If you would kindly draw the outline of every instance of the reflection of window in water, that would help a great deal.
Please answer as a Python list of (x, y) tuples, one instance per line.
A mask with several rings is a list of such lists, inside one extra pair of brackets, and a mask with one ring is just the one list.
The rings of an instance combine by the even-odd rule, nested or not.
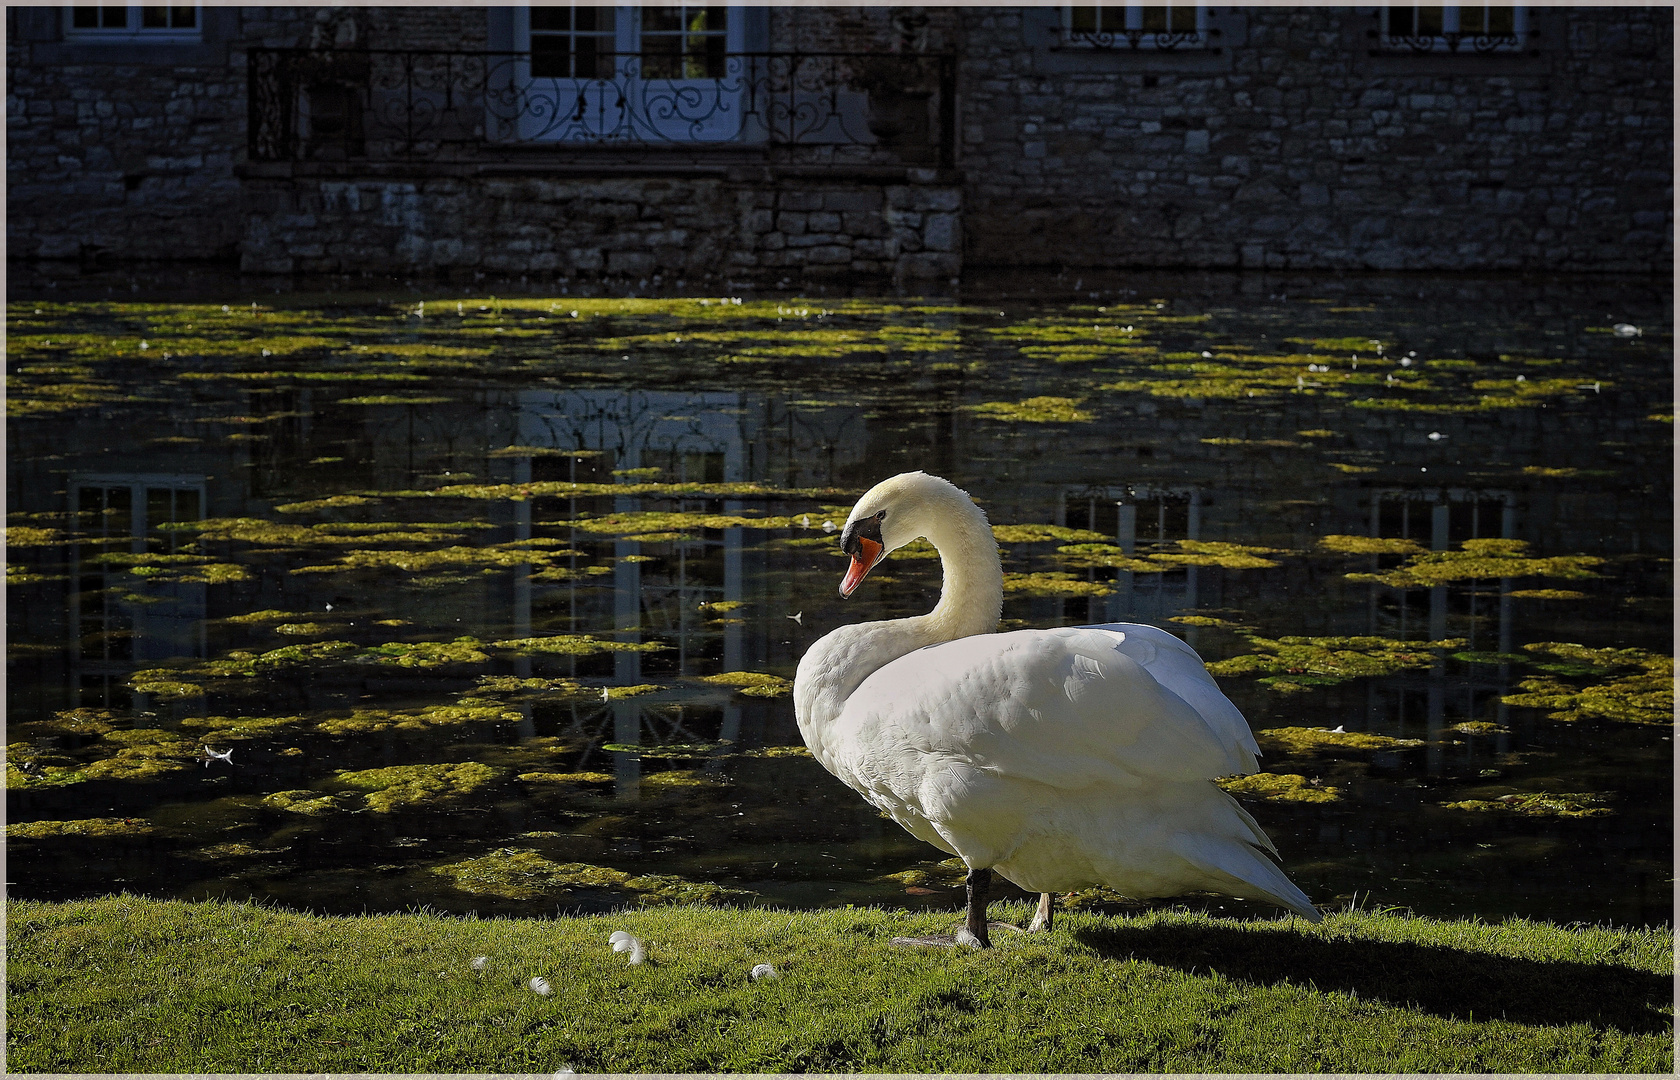
[(71, 679), (80, 705), (126, 707), (127, 691), (122, 687), (133, 661), (204, 654), (202, 622), (206, 614), (205, 585), (192, 582), (167, 583), (147, 582), (127, 575), (128, 563), (121, 556), (179, 554), (194, 538), (191, 532), (170, 527), (204, 518), (205, 482), (198, 476), (132, 474), (71, 477), (69, 487), (80, 541), (71, 549), (73, 586), (69, 596), (74, 658), (77, 668)]

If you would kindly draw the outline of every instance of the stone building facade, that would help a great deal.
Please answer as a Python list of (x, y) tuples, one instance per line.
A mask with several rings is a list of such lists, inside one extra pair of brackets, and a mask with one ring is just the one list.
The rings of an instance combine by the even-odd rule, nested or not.
[[(760, 117), (759, 128), (697, 138), (667, 128), (632, 140), (525, 134), (537, 109), (528, 93), (508, 137), (493, 136), (494, 64), (509, 63), (552, 18), (518, 8), (201, 8), (189, 33), (82, 31), (65, 8), (8, 8), (8, 248), (10, 259), (105, 263), (171, 259), (209, 261), (257, 272), (477, 273), (776, 285), (847, 279), (948, 280), (968, 269), (1021, 266), (1511, 270), (1668, 273), (1672, 259), (1672, 9), (1651, 7), (1518, 9), (1520, 34), (1488, 51), (1458, 39), (1392, 40), (1392, 8), (1186, 7), (1196, 29), (1181, 36), (1078, 32), (1093, 8), (735, 8), (716, 46), (771, 74), (712, 100)], [(412, 130), (416, 97), (468, 117), (453, 144), (393, 140), (392, 104)], [(416, 50), (450, 50), (448, 84), (428, 83)], [(617, 48), (649, 26), (644, 9), (619, 9)], [(740, 68), (685, 69), (692, 87), (721, 86)], [(571, 82), (579, 116), (606, 101)]]

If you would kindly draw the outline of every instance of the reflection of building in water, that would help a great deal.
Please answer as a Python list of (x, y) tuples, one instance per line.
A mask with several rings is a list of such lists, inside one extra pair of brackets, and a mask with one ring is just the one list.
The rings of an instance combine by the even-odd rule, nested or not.
[[(800, 411), (771, 399), (734, 393), (589, 390), (520, 393), (510, 443), (535, 452), (506, 458), (513, 482), (565, 480), (723, 483), (777, 479), (825, 449), (830, 472), (838, 455), (854, 456), (831, 428), (864, 427), (859, 409)], [(738, 670), (764, 663), (765, 656), (747, 657), (745, 623), (732, 613), (746, 601), (746, 580), (766, 581), (764, 546), (745, 543), (741, 527), (703, 528), (684, 521), (650, 522), (646, 529), (613, 537), (576, 530), (572, 546), (611, 545), (612, 612), (590, 610), (596, 590), (581, 587), (577, 578), (558, 584), (536, 581), (528, 566), (514, 574), (514, 636), (595, 629), (609, 624), (620, 642), (660, 641), (669, 648), (656, 654), (628, 651), (614, 653), (612, 682), (623, 687), (648, 681), (644, 668), (679, 677)], [(630, 699), (611, 702), (614, 742), (640, 744), (650, 723), (671, 728), (657, 733), (661, 742), (707, 741), (687, 728), (683, 714)], [(574, 518), (578, 506), (569, 500), (536, 499), (515, 503), (515, 539), (530, 540), (534, 515)], [(745, 499), (658, 499), (658, 509), (740, 516), (757, 512)], [(621, 796), (635, 797), (641, 764), (634, 754), (618, 753), (615, 768)], [(740, 739), (741, 707), (725, 704), (717, 739)], [(643, 497), (627, 495), (612, 498), (612, 514), (635, 514), (647, 508)]]
[[(1428, 640), (1464, 637), (1468, 649), (1509, 653), (1513, 646), (1511, 579), (1470, 579), (1455, 587), (1439, 585), (1420, 590), (1369, 584), (1369, 633), (1409, 640), (1423, 629)], [(1381, 690), (1375, 681), (1369, 686), (1366, 724), (1401, 737), (1425, 737), (1427, 768), (1431, 776), (1443, 772), (1443, 737), (1449, 710), (1460, 720), (1482, 720), (1491, 705), (1495, 721), (1503, 727), (1509, 710), (1501, 699), (1510, 689), (1508, 665), (1468, 665), (1470, 673), (1455, 679), (1449, 693), (1460, 700), (1450, 702), (1444, 662), (1438, 658), (1426, 675), (1390, 679)], [(1512, 539), (1516, 533), (1518, 494), (1504, 489), (1434, 488), (1391, 488), (1371, 490), (1370, 536), (1412, 540), (1432, 551), (1446, 551), (1476, 539)], [(1426, 630), (1412, 613), (1411, 593), (1427, 591)], [(1372, 557), (1373, 567), (1385, 569), (1400, 562), (1400, 557)], [(1495, 752), (1504, 751), (1509, 736), (1495, 736)], [(1491, 634), (1484, 625), (1492, 619)]]
[(110, 707), (127, 699), (123, 683), (138, 663), (176, 657), (205, 656), (206, 585), (201, 581), (157, 581), (128, 574), (133, 556), (176, 556), (193, 536), (169, 529), (172, 524), (202, 520), (205, 515), (205, 476), (199, 475), (148, 473), (71, 474), (67, 487), (82, 539), (70, 549), (69, 615), (72, 704), (79, 706)]

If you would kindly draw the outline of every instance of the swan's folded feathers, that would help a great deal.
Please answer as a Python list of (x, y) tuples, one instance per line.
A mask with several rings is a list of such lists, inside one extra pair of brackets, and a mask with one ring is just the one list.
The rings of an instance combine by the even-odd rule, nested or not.
[[(915, 651), (875, 671), (851, 696), (837, 723), (853, 751), (834, 763), (872, 787), (925, 772), (930, 762), (915, 757), (941, 758), (998, 775), (1072, 790), (1097, 783), (1126, 787), (1157, 780), (1200, 780), (1254, 770), (1253, 758), (1228, 729), (1230, 719), (1215, 708), (1220, 702), (1246, 735), (1247, 725), (1202, 670), (1215, 701), (1201, 692), (1201, 710), (1154, 676), (1165, 650), (1155, 649), (1147, 667), (1123, 649), (1123, 635), (1094, 627), (974, 636)], [(1194, 687), (1175, 670), (1167, 681)], [(881, 775), (882, 770), (905, 773), (900, 779)], [(1203, 710), (1216, 713), (1212, 724)]]

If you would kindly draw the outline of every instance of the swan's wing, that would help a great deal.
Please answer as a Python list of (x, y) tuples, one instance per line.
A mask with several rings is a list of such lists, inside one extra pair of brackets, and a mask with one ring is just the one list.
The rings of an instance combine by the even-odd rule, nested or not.
[(1109, 623), (1080, 629), (1106, 630), (1124, 635), (1124, 641), (1117, 647), (1146, 668), (1154, 678), (1196, 709), (1242, 766), (1231, 773), (1257, 772), (1260, 749), (1245, 718), (1219, 687), (1194, 649), (1178, 637), (1158, 627), (1143, 624)]
[[(1098, 782), (1127, 784), (1149, 779), (1198, 780), (1242, 771), (1246, 764), (1196, 708), (1121, 648), (1127, 639), (1106, 629), (1066, 628), (971, 637), (912, 652), (873, 673), (849, 698), (841, 721), (854, 729), (858, 747), (892, 748), (899, 753), (958, 761), (997, 775), (1038, 781), (1059, 788), (1075, 788)], [(886, 764), (877, 758), (872, 772)]]

